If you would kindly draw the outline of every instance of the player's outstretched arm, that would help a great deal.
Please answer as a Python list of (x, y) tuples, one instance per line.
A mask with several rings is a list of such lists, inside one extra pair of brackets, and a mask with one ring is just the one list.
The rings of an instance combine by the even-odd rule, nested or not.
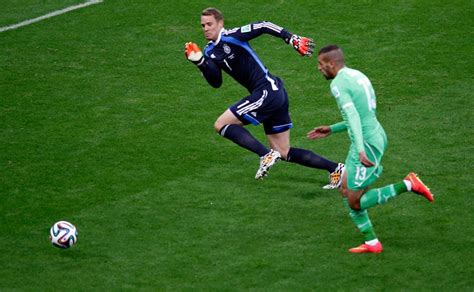
[(263, 34), (269, 34), (278, 37), (282, 38), (285, 42), (295, 48), (300, 55), (305, 56), (311, 56), (313, 52), (314, 48), (314, 41), (310, 38), (299, 36), (295, 34), (290, 33), (289, 31), (278, 25), (268, 21), (259, 21), (241, 27), (232, 29), (227, 31), (226, 35), (236, 38), (242, 41), (247, 42)]
[(315, 139), (324, 138), (330, 135), (331, 135), (332, 132), (330, 127), (328, 126), (320, 126), (313, 129), (307, 133), (307, 137), (310, 139), (314, 140)]

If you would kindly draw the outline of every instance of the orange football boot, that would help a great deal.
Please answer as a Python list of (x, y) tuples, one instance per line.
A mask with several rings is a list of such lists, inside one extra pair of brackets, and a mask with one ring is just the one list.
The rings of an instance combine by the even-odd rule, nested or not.
[(411, 181), (412, 187), (411, 191), (417, 194), (424, 196), (428, 201), (433, 202), (434, 200), (433, 195), (430, 190), (421, 180), (415, 173), (411, 172), (405, 178), (405, 180)]
[(373, 246), (366, 244), (365, 243), (357, 247), (356, 247), (349, 249), (349, 252), (354, 253), (381, 253), (383, 250), (382, 244), (379, 242), (377, 244)]

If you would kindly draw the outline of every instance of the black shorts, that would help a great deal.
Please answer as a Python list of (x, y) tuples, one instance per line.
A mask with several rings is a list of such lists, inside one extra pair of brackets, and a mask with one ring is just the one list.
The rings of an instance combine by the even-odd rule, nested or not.
[(265, 133), (268, 134), (272, 134), (284, 132), (293, 127), (289, 112), (289, 107), (288, 96), (282, 82), (277, 78), (277, 82), (273, 84), (269, 82), (267, 86), (255, 90), (248, 96), (229, 107), (230, 111), (245, 125), (251, 124), (256, 125), (263, 124)]

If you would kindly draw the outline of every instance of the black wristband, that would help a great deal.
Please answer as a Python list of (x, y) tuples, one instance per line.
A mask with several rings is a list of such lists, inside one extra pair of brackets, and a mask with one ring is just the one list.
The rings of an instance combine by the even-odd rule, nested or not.
[(292, 34), (288, 31), (286, 29), (282, 29), (284, 30), (281, 30), (280, 35), (287, 44), (289, 44), (290, 40), (292, 36)]

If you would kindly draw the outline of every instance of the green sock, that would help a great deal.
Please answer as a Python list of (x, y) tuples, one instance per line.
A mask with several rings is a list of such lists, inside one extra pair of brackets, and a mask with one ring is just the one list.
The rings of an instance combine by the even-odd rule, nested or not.
[(376, 205), (380, 205), (386, 203), (389, 199), (394, 197), (402, 193), (407, 191), (407, 188), (404, 182), (400, 182), (402, 183), (397, 183), (385, 186), (384, 187), (370, 190), (363, 195), (360, 199), (360, 209), (367, 209)]
[(363, 235), (365, 241), (369, 241), (377, 238), (368, 215), (367, 210), (354, 210), (349, 206), (348, 199), (344, 197), (343, 202), (344, 206), (349, 210), (349, 214), (352, 220), (359, 230)]

